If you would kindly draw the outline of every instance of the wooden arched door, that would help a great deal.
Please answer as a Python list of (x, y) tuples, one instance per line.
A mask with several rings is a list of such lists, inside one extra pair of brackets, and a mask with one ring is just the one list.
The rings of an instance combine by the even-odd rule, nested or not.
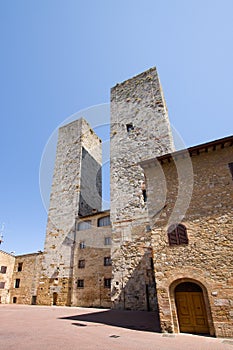
[(185, 282), (178, 285), (175, 289), (175, 299), (176, 303), (177, 313), (179, 324), (180, 332), (192, 333), (201, 334), (209, 334), (209, 329), (206, 310), (205, 304), (203, 296), (203, 292), (200, 286), (194, 283), (189, 282)]

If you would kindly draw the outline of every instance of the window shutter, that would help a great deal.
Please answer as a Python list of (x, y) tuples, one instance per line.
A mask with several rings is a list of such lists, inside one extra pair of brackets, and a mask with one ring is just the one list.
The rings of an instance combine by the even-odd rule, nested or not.
[(188, 240), (186, 228), (184, 225), (178, 225), (177, 228), (177, 235), (179, 240), (179, 244), (188, 244)]

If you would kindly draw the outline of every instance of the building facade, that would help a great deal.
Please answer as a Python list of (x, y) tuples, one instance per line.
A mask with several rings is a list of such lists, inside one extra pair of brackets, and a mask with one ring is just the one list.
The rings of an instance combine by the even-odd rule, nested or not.
[[(154, 268), (161, 326), (163, 332), (170, 332), (205, 333), (221, 337), (233, 337), (233, 209), (232, 205), (233, 199), (232, 167), (233, 155), (233, 137), (226, 138), (189, 148), (188, 150), (165, 155), (142, 163), (147, 178), (148, 190), (148, 204), (151, 229)], [(192, 164), (192, 174), (185, 171), (185, 179), (178, 175), (183, 171), (187, 169), (187, 160)], [(190, 195), (188, 207), (184, 210), (182, 205), (188, 195)], [(160, 194), (162, 190), (166, 190), (166, 197)], [(188, 186), (192, 186), (192, 192), (187, 191)], [(173, 215), (173, 222), (169, 221)], [(175, 217), (172, 213), (176, 210)]]
[(158, 311), (162, 332), (177, 332), (198, 333), (221, 337), (232, 337), (233, 320), (233, 258), (232, 217), (233, 137), (229, 137), (175, 152), (165, 101), (156, 69), (153, 68), (112, 88), (111, 93), (111, 139), (110, 172), (111, 204), (110, 211), (102, 211), (102, 178), (101, 174), (102, 158), (101, 141), (86, 121), (82, 118), (60, 128), (59, 132), (44, 251), (15, 257), (0, 251), (0, 290), (1, 302), (46, 305), (61, 305), (92, 307), (111, 307), (117, 309)]

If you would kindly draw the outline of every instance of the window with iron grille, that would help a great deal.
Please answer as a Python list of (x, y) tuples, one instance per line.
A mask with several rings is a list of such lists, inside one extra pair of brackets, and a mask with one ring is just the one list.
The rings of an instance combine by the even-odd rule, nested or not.
[(0, 273), (5, 274), (6, 274), (7, 268), (7, 266), (1, 266), (1, 268)]
[(178, 245), (188, 244), (188, 241), (187, 230), (185, 226), (181, 224), (177, 224), (179, 225), (171, 225), (168, 230), (168, 234), (169, 246)]
[(79, 248), (81, 249), (85, 249), (86, 248), (84, 240), (83, 242), (82, 240), (79, 244)]
[(84, 279), (78, 279), (77, 282), (77, 288), (84, 288)]
[(104, 266), (111, 266), (112, 264), (112, 262), (111, 257), (104, 257)]
[(107, 288), (111, 288), (111, 278), (104, 278), (104, 287)]
[(5, 282), (0, 282), (0, 289), (4, 289), (5, 287)]
[(79, 260), (78, 263), (78, 268), (85, 268), (85, 260), (83, 259), (81, 260)]
[(111, 245), (111, 237), (105, 237), (104, 240), (104, 245)]
[(231, 163), (229, 163), (228, 166), (229, 167), (232, 178), (233, 180), (233, 162)]
[(109, 226), (111, 225), (110, 218), (110, 216), (104, 216), (106, 217), (99, 218), (98, 221), (98, 227)]
[(19, 288), (20, 284), (20, 279), (16, 279), (15, 282), (15, 288)]

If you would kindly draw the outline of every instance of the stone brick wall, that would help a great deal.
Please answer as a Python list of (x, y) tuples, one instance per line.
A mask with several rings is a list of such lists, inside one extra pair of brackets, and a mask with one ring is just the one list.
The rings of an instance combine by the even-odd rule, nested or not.
[[(98, 227), (98, 220), (102, 218), (110, 215), (109, 211), (106, 211), (82, 218), (77, 220), (76, 243), (74, 253), (73, 280), (72, 306), (97, 307), (111, 307), (111, 289), (105, 286), (104, 279), (112, 279), (112, 266), (104, 266), (104, 258), (111, 257), (111, 244), (106, 245), (105, 238), (112, 238), (112, 231), (111, 226), (106, 226)], [(85, 230), (78, 230), (78, 223), (89, 220), (91, 224), (90, 228)], [(78, 280), (84, 280), (84, 287), (78, 287)], [(79, 268), (79, 262), (80, 260), (84, 261), (85, 267), (83, 268)]]
[[(110, 159), (111, 171), (111, 217), (113, 228), (113, 246), (112, 250), (113, 268), (112, 300), (114, 307), (142, 310), (147, 309), (148, 290), (153, 289), (153, 285), (147, 286), (145, 271), (150, 269), (150, 259), (144, 253), (150, 243), (150, 237), (146, 231), (148, 220), (147, 207), (143, 195), (142, 189), (146, 180), (142, 170), (137, 164), (138, 162), (173, 150), (173, 144), (166, 106), (156, 69), (153, 68), (112, 88), (111, 93), (111, 155)], [(150, 300), (150, 305), (154, 304), (155, 300)]]
[[(167, 332), (179, 332), (179, 324), (175, 302), (174, 289), (180, 282), (193, 281), (201, 286), (204, 297), (209, 326), (210, 334), (220, 337), (232, 337), (233, 323), (233, 240), (232, 236), (233, 232), (232, 218), (233, 210), (232, 204), (233, 200), (233, 185), (228, 163), (233, 162), (233, 139), (227, 141), (223, 140), (190, 152), (193, 169), (193, 190), (191, 200), (187, 211), (184, 215), (182, 222), (186, 227), (189, 241), (188, 245), (169, 246), (167, 232), (170, 222), (170, 218), (175, 208), (179, 210), (176, 204), (180, 187), (184, 187), (178, 175), (177, 166), (177, 159), (181, 162), (186, 156), (179, 156), (165, 157), (158, 162), (154, 160), (143, 165), (148, 181), (148, 200), (149, 214), (151, 219), (153, 256), (162, 331)], [(163, 192), (166, 188), (165, 197)], [(182, 194), (185, 195), (185, 188)]]
[(2, 288), (0, 288), (0, 302), (4, 304), (6, 304), (10, 302), (10, 292), (9, 294), (12, 277), (15, 261), (15, 257), (12, 255), (0, 250), (0, 283), (2, 286)]
[[(41, 271), (41, 264), (43, 252), (40, 253), (36, 253), (17, 256), (15, 258), (15, 263), (11, 281), (10, 294), (10, 302), (13, 303), (13, 302), (21, 304), (29, 304), (36, 303), (36, 299), (39, 285), (39, 279)], [(19, 280), (19, 286), (16, 285), (16, 279)]]
[(90, 214), (93, 209), (101, 210), (101, 174), (100, 170), (101, 166), (101, 141), (93, 131), (85, 120), (81, 118), (59, 129), (59, 133), (55, 165), (48, 218), (41, 278), (40, 282), (41, 286), (38, 297), (38, 303), (50, 305), (53, 301), (53, 295), (57, 292), (57, 303), (61, 305), (70, 305), (71, 301), (73, 255), (76, 216)]

